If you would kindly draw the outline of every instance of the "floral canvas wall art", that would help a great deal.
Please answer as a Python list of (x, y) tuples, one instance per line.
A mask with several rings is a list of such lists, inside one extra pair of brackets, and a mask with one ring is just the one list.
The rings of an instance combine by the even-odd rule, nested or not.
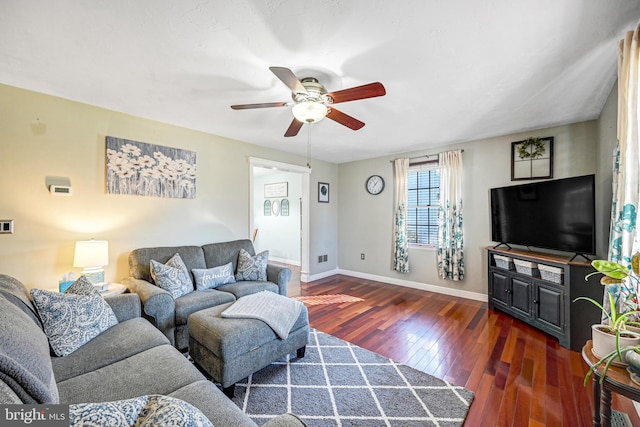
[(106, 175), (107, 193), (114, 194), (120, 194), (193, 199), (196, 195), (196, 152), (117, 138), (108, 136), (106, 147)]

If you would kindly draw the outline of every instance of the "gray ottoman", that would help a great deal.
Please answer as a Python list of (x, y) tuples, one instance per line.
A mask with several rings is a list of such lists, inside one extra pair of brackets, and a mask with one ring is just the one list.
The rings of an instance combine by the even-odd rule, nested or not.
[(190, 315), (187, 322), (189, 337), (189, 353), (197, 366), (221, 385), (226, 395), (233, 398), (236, 382), (265, 367), (282, 357), (295, 351), (298, 357), (303, 357), (309, 338), (308, 312), (304, 306), (287, 339), (283, 340), (263, 321), (252, 319), (223, 318), (219, 315), (233, 303), (227, 303), (196, 312)]

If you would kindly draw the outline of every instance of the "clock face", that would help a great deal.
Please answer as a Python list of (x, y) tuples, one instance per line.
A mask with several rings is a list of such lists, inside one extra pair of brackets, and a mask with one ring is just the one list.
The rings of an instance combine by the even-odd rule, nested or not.
[(373, 175), (367, 179), (366, 184), (366, 188), (369, 193), (373, 195), (379, 195), (383, 190), (385, 185), (384, 180), (381, 176), (377, 175)]

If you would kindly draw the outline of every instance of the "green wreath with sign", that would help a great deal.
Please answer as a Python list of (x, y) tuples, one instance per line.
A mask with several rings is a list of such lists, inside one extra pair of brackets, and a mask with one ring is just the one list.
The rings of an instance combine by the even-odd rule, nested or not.
[[(524, 141), (518, 145), (517, 149), (518, 153), (520, 159), (530, 159), (534, 160), (540, 157), (544, 154), (546, 150), (544, 141), (543, 143), (538, 136), (535, 138), (529, 138)], [(532, 150), (529, 150), (531, 146)]]

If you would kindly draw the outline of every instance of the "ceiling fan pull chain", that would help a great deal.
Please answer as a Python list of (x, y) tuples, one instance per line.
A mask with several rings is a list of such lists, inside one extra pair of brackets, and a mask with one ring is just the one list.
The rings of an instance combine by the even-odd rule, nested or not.
[(307, 166), (310, 170), (311, 169), (310, 160), (310, 155), (311, 149), (310, 138), (311, 126), (309, 125), (305, 127), (307, 127)]

